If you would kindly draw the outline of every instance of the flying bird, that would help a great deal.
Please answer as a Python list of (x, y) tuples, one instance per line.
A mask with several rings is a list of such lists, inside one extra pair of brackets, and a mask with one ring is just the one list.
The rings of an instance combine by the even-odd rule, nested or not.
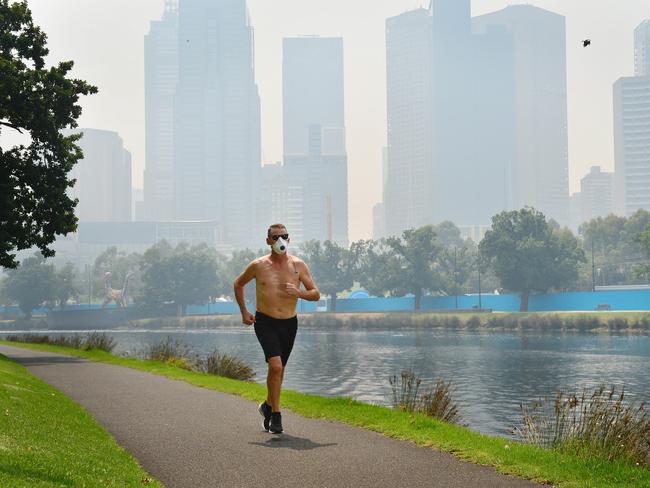
[(585, 48), (591, 45), (591, 41), (590, 39), (586, 39), (582, 41), (583, 47), (585, 47)]

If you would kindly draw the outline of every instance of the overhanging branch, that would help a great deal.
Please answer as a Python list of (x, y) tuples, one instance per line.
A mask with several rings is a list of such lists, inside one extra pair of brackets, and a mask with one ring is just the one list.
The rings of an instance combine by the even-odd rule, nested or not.
[(23, 133), (20, 127), (5, 121), (0, 121), (0, 125), (6, 126), (11, 128), (17, 131), (22, 134)]

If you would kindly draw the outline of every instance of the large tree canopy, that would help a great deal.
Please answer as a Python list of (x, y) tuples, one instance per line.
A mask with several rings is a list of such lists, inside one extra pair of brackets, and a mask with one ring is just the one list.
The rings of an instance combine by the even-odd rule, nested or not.
[(188, 305), (206, 303), (209, 297), (216, 294), (218, 287), (218, 260), (216, 251), (204, 244), (191, 247), (185, 244), (180, 244), (173, 249), (166, 241), (162, 241), (147, 250), (143, 256), (141, 265), (142, 277), (142, 288), (141, 295), (143, 303), (150, 307), (155, 308), (167, 303), (175, 303), (178, 308), (179, 315), (184, 315)]
[(420, 310), (422, 297), (426, 290), (440, 289), (441, 279), (439, 271), (436, 267), (441, 251), (437, 238), (436, 229), (431, 225), (404, 231), (401, 238), (397, 237), (391, 237), (386, 240), (387, 246), (392, 249), (399, 264), (399, 271), (392, 275), (392, 294), (400, 295), (411, 292), (415, 295), (415, 309)]
[(526, 311), (528, 307), (528, 297), (531, 292), (544, 292), (552, 288), (559, 289), (567, 286), (577, 280), (578, 263), (585, 261), (584, 252), (578, 246), (577, 240), (570, 231), (554, 229), (541, 212), (531, 208), (525, 208), (520, 210), (503, 212), (493, 217), (492, 227), (486, 234), (480, 245), (481, 254), (489, 263), (505, 288), (521, 294), (521, 310)]
[(56, 299), (57, 279), (56, 270), (53, 264), (46, 263), (42, 255), (38, 253), (31, 257), (25, 259), (17, 269), (10, 270), (3, 283), (4, 291), (7, 297), (13, 301), (18, 303), (20, 308), (29, 320), (32, 315), (32, 310)]
[(351, 288), (353, 284), (354, 268), (353, 256), (350, 251), (334, 242), (329, 240), (322, 243), (318, 241), (313, 240), (303, 243), (300, 249), (300, 254), (304, 257), (319, 288), (322, 292), (330, 297), (331, 311), (336, 311), (336, 305), (337, 293)]
[(83, 154), (75, 142), (80, 135), (63, 136), (60, 129), (76, 127), (82, 109), (77, 103), (80, 96), (98, 92), (96, 88), (83, 81), (66, 77), (73, 66), (73, 61), (62, 62), (49, 68), (44, 67), (48, 52), (45, 33), (35, 26), (27, 2), (13, 2), (0, 0), (0, 131), (15, 131), (28, 137), (29, 142), (10, 148), (0, 147), (0, 266), (16, 268), (15, 251), (37, 246), (45, 257), (55, 254), (49, 247), (57, 234), (66, 234), (75, 230), (77, 221), (73, 211), (77, 201), (69, 198), (65, 191), (75, 182), (68, 180), (68, 173)]

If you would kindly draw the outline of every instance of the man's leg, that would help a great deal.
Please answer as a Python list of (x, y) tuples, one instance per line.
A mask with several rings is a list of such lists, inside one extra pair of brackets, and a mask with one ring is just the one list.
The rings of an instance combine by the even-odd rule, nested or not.
[(280, 412), (280, 396), (281, 386), (283, 379), (284, 368), (280, 356), (274, 356), (269, 358), (268, 363), (267, 386), (268, 393), (267, 402), (272, 408), (272, 412)]

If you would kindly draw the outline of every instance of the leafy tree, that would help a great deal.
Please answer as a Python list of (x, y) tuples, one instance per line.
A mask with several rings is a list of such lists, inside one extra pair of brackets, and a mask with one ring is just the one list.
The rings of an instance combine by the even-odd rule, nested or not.
[(176, 303), (180, 316), (185, 314), (187, 305), (205, 303), (209, 296), (214, 296), (217, 290), (217, 254), (215, 250), (205, 245), (190, 247), (180, 243), (174, 250), (165, 241), (148, 249), (144, 254), (142, 264), (142, 277), (143, 287), (141, 297), (145, 304), (151, 307), (158, 307), (166, 303)]
[(315, 281), (320, 291), (329, 296), (331, 300), (331, 310), (336, 311), (336, 305), (337, 293), (348, 289), (352, 287), (354, 282), (354, 265), (350, 251), (331, 241), (322, 242), (313, 240), (304, 243), (301, 247), (301, 253), (308, 265), (311, 271)]
[(463, 239), (459, 228), (451, 222), (447, 221), (434, 227), (436, 237), (441, 249), (438, 258), (438, 270), (440, 275), (442, 288), (449, 294), (457, 295), (462, 293), (463, 289), (469, 287), (469, 282), (472, 276), (477, 273), (477, 248), (474, 242), (469, 239)]
[(421, 310), (421, 299), (426, 290), (432, 290), (440, 287), (441, 280), (436, 266), (441, 250), (434, 227), (430, 225), (415, 229), (404, 231), (401, 238), (391, 237), (386, 240), (387, 246), (394, 252), (399, 264), (400, 270), (394, 274), (390, 284), (393, 294), (402, 295), (411, 292), (415, 297), (415, 310)]
[(225, 296), (234, 298), (233, 289), (233, 281), (242, 273), (249, 263), (257, 257), (255, 253), (249, 249), (240, 250), (234, 251), (230, 259), (227, 260), (222, 257), (219, 257), (219, 269), (218, 273), (219, 277), (218, 288), (218, 293)]
[(33, 257), (29, 257), (22, 262), (18, 268), (8, 270), (7, 276), (4, 282), (5, 293), (8, 298), (18, 303), (19, 307), (29, 320), (31, 318), (33, 309), (37, 308), (43, 305), (47, 302), (51, 302), (55, 299), (56, 283), (56, 274), (54, 265), (46, 263), (45, 259), (40, 253), (36, 253)]
[(58, 303), (59, 307), (63, 308), (69, 299), (78, 297), (81, 291), (77, 282), (77, 274), (73, 263), (66, 263), (64, 266), (56, 271), (55, 280), (54, 298)]
[[(637, 236), (636, 241), (640, 246), (644, 253), (646, 258), (650, 258), (650, 224), (647, 224), (646, 229)], [(639, 264), (636, 269), (636, 275), (641, 276), (647, 277), (650, 273), (650, 265), (646, 264)]]
[(81, 80), (67, 78), (74, 62), (63, 62), (49, 68), (44, 67), (48, 52), (45, 33), (34, 23), (26, 1), (18, 2), (0, 0), (0, 130), (11, 130), (29, 136), (29, 143), (9, 148), (0, 148), (0, 266), (14, 268), (18, 265), (15, 251), (37, 246), (45, 257), (55, 255), (49, 247), (57, 234), (66, 234), (75, 230), (77, 220), (74, 214), (75, 201), (69, 198), (65, 191), (75, 183), (67, 179), (68, 173), (82, 156), (81, 150), (75, 143), (79, 135), (64, 136), (60, 131), (68, 127), (75, 128), (82, 109), (78, 103), (79, 96), (98, 92), (96, 88)]
[(577, 240), (569, 230), (554, 230), (542, 213), (532, 208), (525, 208), (520, 210), (502, 212), (492, 218), (492, 228), (486, 234), (479, 247), (483, 258), (488, 261), (504, 287), (521, 295), (521, 311), (528, 311), (528, 300), (531, 292), (544, 292), (551, 288), (559, 289), (567, 286), (576, 280), (578, 264), (585, 261), (584, 252), (578, 246)]
[(401, 264), (399, 260), (387, 245), (385, 239), (376, 241), (374, 240), (362, 240), (355, 242), (351, 245), (350, 251), (354, 265), (354, 279), (360, 283), (371, 295), (378, 296), (384, 296), (392, 290), (394, 278), (401, 272)]
[(592, 285), (592, 279), (601, 284), (624, 284), (645, 282), (645, 273), (641, 272), (644, 259), (644, 253), (638, 238), (650, 221), (650, 212), (640, 209), (628, 218), (611, 215), (594, 219), (584, 223), (580, 228), (580, 233), (583, 237), (585, 253), (591, 258), (592, 252), (594, 256), (594, 265), (592, 270), (591, 259), (580, 270), (582, 286), (590, 289)]

